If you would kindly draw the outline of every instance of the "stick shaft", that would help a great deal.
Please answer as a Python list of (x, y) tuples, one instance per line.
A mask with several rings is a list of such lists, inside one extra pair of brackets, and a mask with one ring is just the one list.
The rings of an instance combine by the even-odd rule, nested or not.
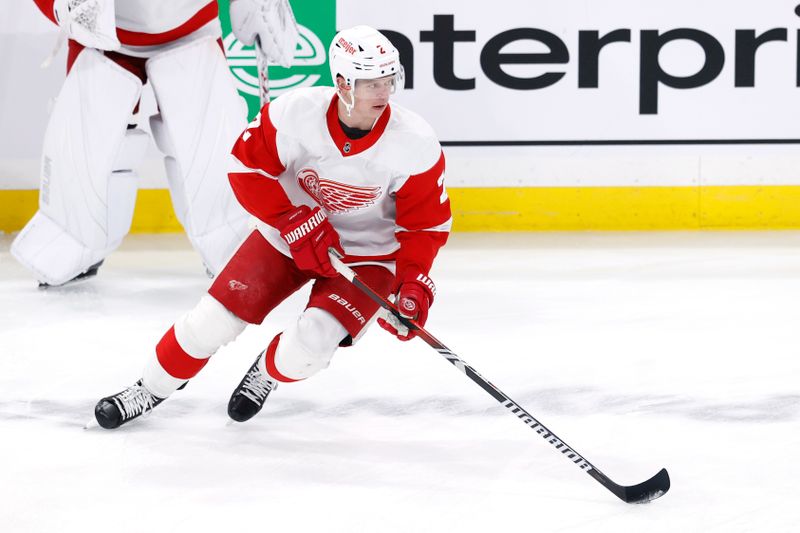
[(513, 400), (500, 390), (435, 337), (414, 321), (402, 316), (393, 304), (379, 294), (359, 279), (355, 272), (342, 262), (339, 258), (332, 254), (331, 261), (335, 269), (380, 306), (390, 312), (411, 330), (415, 330), (420, 338), (495, 399), (507, 409), (535, 431), (581, 469), (588, 472), (593, 470), (602, 477), (606, 477), (598, 469)]
[(256, 57), (259, 85), (259, 95), (261, 107), (270, 101), (269, 90), (269, 83), (268, 60), (266, 54), (263, 50), (260, 39), (257, 35), (254, 47)]

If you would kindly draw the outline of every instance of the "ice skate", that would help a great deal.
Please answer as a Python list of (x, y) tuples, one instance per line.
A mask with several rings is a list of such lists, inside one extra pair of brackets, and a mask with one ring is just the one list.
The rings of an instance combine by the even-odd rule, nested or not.
[(95, 408), (95, 417), (99, 425), (106, 429), (114, 429), (131, 420), (151, 411), (164, 400), (150, 393), (143, 385), (141, 379), (132, 386), (114, 395), (103, 398), (98, 402)]
[(236, 422), (245, 422), (257, 414), (261, 409), (268, 395), (277, 387), (278, 383), (267, 375), (265, 371), (261, 370), (259, 364), (265, 352), (261, 352), (231, 396), (228, 406), (228, 416)]
[(61, 287), (71, 285), (76, 282), (86, 280), (95, 276), (96, 276), (101, 265), (103, 264), (104, 260), (100, 260), (100, 261), (92, 265), (85, 271), (79, 274), (70, 280), (65, 283), (61, 285), (54, 286), (44, 282), (40, 282), (38, 286), (41, 289), (46, 289), (54, 287)]

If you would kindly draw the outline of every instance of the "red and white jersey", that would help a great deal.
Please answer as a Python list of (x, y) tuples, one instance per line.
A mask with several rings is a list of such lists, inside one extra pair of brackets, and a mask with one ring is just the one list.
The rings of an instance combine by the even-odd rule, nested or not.
[(274, 226), (278, 218), (298, 205), (321, 206), (338, 233), (349, 263), (397, 261), (398, 275), (407, 268), (427, 274), (438, 250), (446, 241), (452, 222), (449, 200), (444, 185), (445, 162), (441, 147), (430, 125), (415, 113), (395, 104), (388, 105), (366, 137), (354, 140), (346, 136), (338, 120), (338, 96), (332, 87), (294, 89), (266, 105), (233, 147), (234, 166), (229, 175), (235, 195), (247, 210), (265, 223), (261, 230), (272, 245), (288, 256), (288, 247)]
[[(117, 36), (122, 45), (120, 53), (135, 56), (147, 56), (181, 40), (201, 36), (222, 36), (218, 18), (218, 5), (216, 0), (119, 0), (114, 2), (117, 30)], [(41, 10), (54, 22), (53, 9), (54, 0), (34, 0)]]

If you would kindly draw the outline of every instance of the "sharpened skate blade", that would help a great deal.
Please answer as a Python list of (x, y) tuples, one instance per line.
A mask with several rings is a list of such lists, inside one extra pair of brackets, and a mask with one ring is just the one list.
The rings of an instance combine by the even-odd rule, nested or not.
[(45, 282), (39, 282), (38, 287), (41, 290), (56, 290), (64, 288), (70, 288), (81, 285), (86, 281), (91, 279), (97, 276), (99, 268), (104, 263), (104, 259), (91, 266), (85, 271), (79, 274), (75, 277), (59, 285), (51, 285)]

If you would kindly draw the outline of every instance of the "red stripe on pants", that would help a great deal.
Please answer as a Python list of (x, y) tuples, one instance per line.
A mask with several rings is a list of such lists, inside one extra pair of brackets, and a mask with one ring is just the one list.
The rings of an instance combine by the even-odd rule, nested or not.
[(171, 376), (178, 379), (189, 379), (195, 376), (208, 362), (209, 358), (203, 359), (195, 358), (185, 352), (178, 343), (173, 326), (169, 330), (164, 336), (158, 344), (156, 348), (157, 358), (163, 369)]

